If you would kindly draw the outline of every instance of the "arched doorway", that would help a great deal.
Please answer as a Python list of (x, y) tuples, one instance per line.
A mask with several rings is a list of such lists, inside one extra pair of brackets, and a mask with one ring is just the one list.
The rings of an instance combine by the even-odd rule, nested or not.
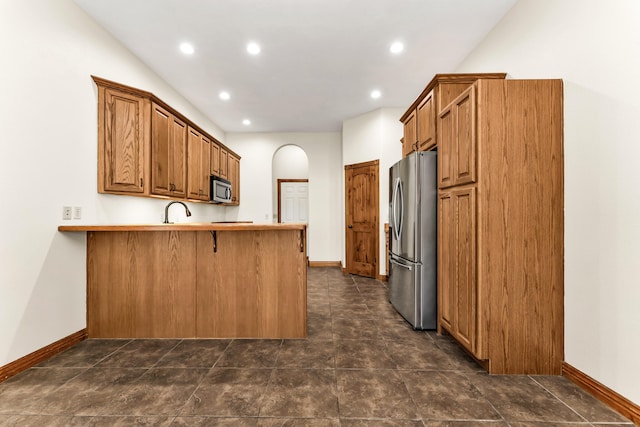
[(273, 215), (274, 222), (303, 222), (308, 223), (308, 158), (303, 149), (295, 145), (284, 145), (275, 152), (272, 159), (273, 203), (274, 210)]

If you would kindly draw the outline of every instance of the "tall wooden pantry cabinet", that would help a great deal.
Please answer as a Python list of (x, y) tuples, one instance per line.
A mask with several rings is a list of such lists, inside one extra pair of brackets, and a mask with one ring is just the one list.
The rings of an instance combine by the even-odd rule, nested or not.
[(493, 374), (561, 374), (563, 355), (563, 90), (562, 80), (519, 80), (479, 79), (439, 111), (437, 122), (437, 146), (439, 162), (438, 246), (439, 328), (451, 334)]

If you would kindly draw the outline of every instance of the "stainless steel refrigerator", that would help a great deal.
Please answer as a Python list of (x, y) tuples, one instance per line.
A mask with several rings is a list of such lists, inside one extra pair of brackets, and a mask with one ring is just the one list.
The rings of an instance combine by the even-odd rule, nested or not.
[(390, 225), (389, 250), (390, 269), (389, 276), (389, 300), (399, 313), (416, 329), (436, 329), (437, 314), (437, 209), (437, 160), (435, 151), (413, 153), (392, 166), (389, 172), (390, 200), (389, 221)]

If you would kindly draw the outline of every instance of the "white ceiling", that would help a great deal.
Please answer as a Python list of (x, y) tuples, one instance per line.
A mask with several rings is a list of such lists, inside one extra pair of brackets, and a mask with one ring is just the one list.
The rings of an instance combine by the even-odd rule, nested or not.
[[(518, 0), (83, 0), (75, 0), (77, 4), (214, 122), (227, 132), (339, 131), (343, 120), (382, 107), (408, 107), (435, 74), (451, 72)], [(186, 57), (177, 47), (186, 40), (195, 46), (195, 54)], [(398, 40), (405, 44), (405, 51), (395, 56), (388, 51), (391, 43)], [(262, 48), (260, 55), (252, 56), (246, 52), (246, 43), (256, 41)], [(231, 94), (231, 100), (223, 101), (217, 96), (223, 89)], [(382, 92), (380, 99), (371, 99), (370, 94), (374, 88)], [(249, 127), (242, 124), (244, 117), (253, 121)]]

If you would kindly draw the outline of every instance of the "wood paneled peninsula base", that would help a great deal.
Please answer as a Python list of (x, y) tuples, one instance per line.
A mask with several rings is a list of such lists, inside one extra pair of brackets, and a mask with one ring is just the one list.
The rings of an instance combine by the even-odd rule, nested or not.
[(188, 223), (161, 225), (72, 226), (59, 226), (58, 231), (87, 232), (87, 330), (89, 338), (306, 338), (306, 253), (305, 246), (306, 226), (302, 224), (234, 224)]

